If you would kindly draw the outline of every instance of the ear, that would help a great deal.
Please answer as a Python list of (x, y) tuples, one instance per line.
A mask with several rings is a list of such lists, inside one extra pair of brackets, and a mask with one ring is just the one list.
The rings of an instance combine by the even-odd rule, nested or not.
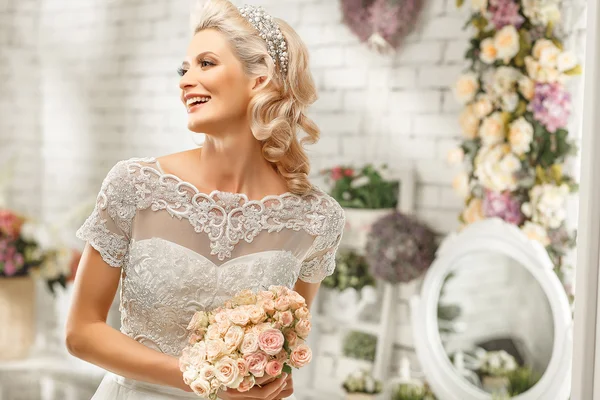
[(267, 78), (266, 76), (260, 76), (255, 79), (254, 80), (254, 84), (252, 88), (252, 90), (254, 90), (261, 89), (265, 82), (266, 82)]

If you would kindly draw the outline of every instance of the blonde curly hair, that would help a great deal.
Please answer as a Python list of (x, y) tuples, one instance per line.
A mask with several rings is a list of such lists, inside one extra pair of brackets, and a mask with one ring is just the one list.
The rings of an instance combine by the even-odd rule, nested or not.
[[(303, 145), (317, 143), (321, 132), (316, 124), (306, 115), (307, 108), (317, 100), (316, 88), (309, 67), (309, 58), (307, 48), (296, 32), (283, 20), (274, 18), (287, 42), (289, 62), (287, 71), (284, 75), (276, 65), (268, 52), (266, 43), (258, 34), (256, 30), (240, 13), (237, 7), (227, 0), (209, 0), (197, 14), (192, 15), (193, 34), (206, 29), (215, 29), (226, 37), (249, 77), (267, 76), (261, 92), (254, 96), (249, 106), (251, 118), (251, 130), (255, 138), (262, 142), (262, 154), (286, 181), (289, 192), (301, 195), (310, 192), (312, 187), (308, 179), (310, 164)], [(298, 127), (307, 134), (301, 140), (298, 136)]]

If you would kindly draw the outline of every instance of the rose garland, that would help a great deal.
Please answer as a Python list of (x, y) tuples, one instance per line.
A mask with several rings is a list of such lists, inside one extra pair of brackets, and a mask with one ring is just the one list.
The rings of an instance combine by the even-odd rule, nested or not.
[[(476, 32), (465, 55), (470, 62), (469, 70), (460, 77), (455, 87), (455, 96), (465, 107), (459, 118), (464, 137), (460, 146), (449, 154), (450, 162), (464, 162), (465, 170), (452, 181), (455, 189), (465, 200), (466, 207), (459, 219), (465, 225), (484, 218), (498, 217), (521, 228), (526, 235), (545, 246), (568, 293), (572, 295), (569, 283), (565, 281), (568, 270), (563, 258), (575, 243), (575, 232), (569, 232), (565, 224), (567, 196), (577, 191), (577, 183), (563, 169), (566, 158), (576, 152), (576, 146), (569, 140), (566, 128), (570, 114), (571, 96), (564, 86), (569, 77), (582, 73), (574, 54), (565, 50), (555, 28), (561, 17), (557, 0), (471, 0), (472, 14), (466, 26), (472, 25)], [(457, 0), (457, 6), (462, 6), (463, 0)]]

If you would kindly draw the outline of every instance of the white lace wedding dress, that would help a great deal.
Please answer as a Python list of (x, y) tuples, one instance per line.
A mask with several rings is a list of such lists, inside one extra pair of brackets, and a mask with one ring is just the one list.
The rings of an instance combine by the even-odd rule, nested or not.
[[(77, 232), (78, 237), (89, 242), (110, 266), (122, 268), (120, 299), (122, 333), (155, 350), (178, 357), (187, 342), (186, 327), (195, 310), (209, 310), (222, 304), (236, 292), (243, 289), (263, 290), (272, 285), (284, 285), (292, 289), (298, 279), (308, 282), (318, 282), (335, 270), (334, 258), (344, 225), (343, 211), (336, 201), (316, 187), (312, 193), (302, 196), (291, 194), (269, 196), (259, 201), (248, 200), (245, 195), (217, 191), (207, 194), (199, 192), (197, 188), (174, 175), (165, 173), (155, 158), (137, 158), (118, 162), (109, 172), (102, 185), (94, 211)], [(179, 389), (142, 382), (107, 373), (92, 400), (159, 400), (200, 397)]]

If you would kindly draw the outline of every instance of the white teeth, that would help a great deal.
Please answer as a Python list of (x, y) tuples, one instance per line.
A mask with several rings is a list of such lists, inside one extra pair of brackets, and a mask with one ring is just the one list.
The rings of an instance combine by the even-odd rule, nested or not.
[(186, 105), (189, 107), (192, 104), (196, 102), (200, 102), (204, 103), (209, 101), (210, 99), (210, 97), (192, 97), (194, 98), (190, 98), (186, 101)]

